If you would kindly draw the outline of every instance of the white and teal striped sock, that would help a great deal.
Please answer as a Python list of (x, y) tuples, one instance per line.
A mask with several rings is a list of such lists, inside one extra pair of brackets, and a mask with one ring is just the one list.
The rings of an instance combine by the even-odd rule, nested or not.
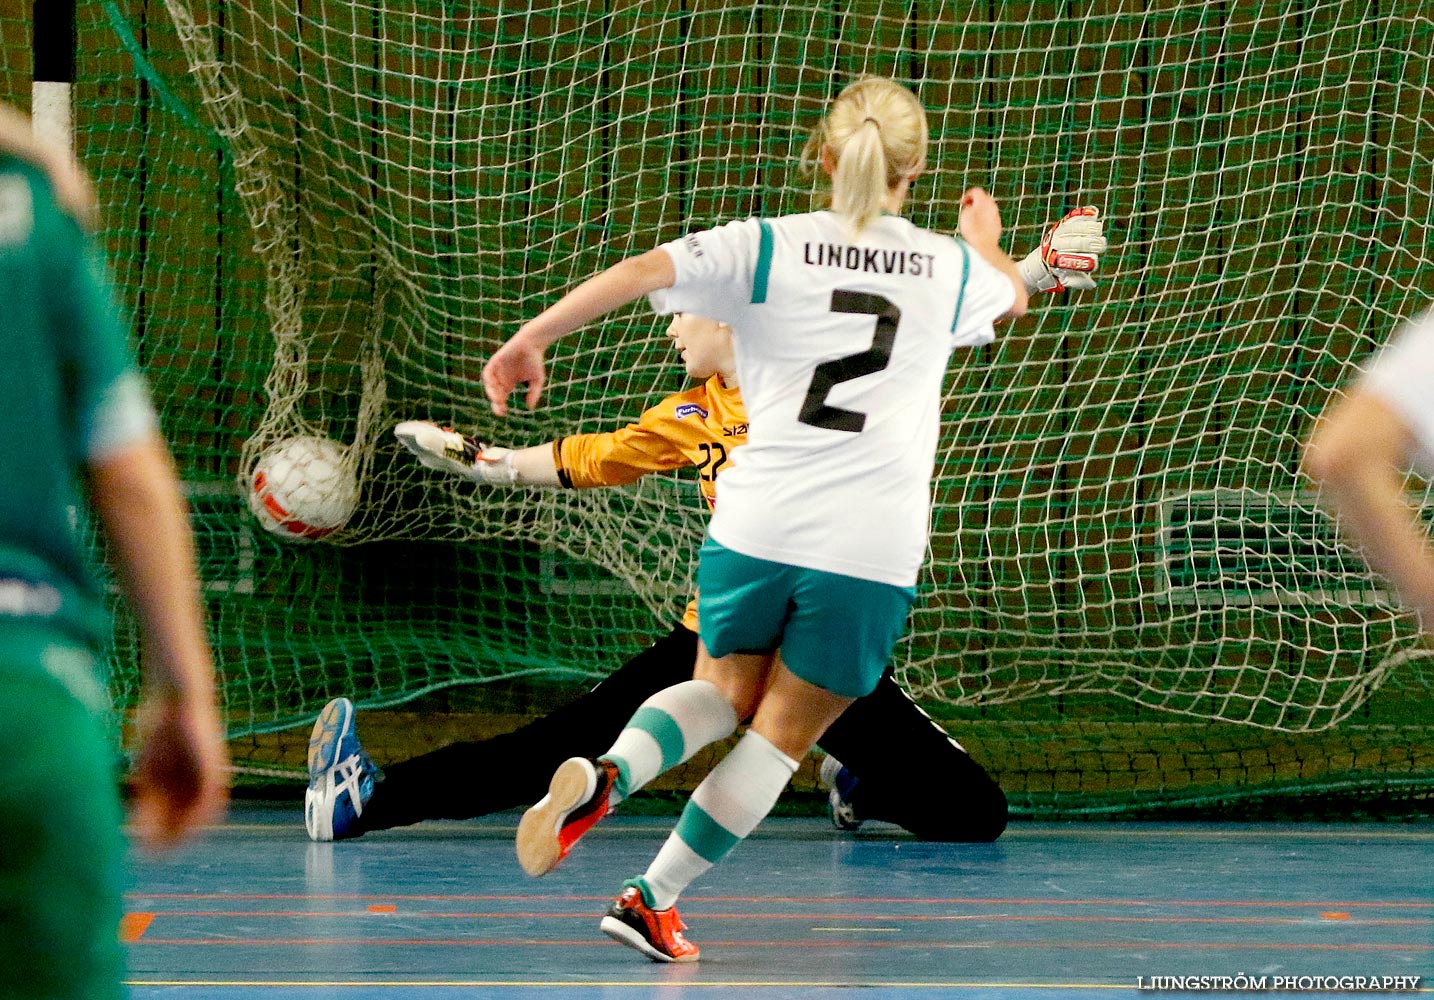
[(675, 829), (647, 871), (638, 881), (650, 906), (660, 910), (671, 907), (683, 890), (745, 838), (768, 814), (799, 765), (759, 734), (749, 730), (735, 747), (695, 790)]
[(616, 765), (619, 772), (611, 801), (616, 804), (665, 771), (687, 760), (702, 748), (733, 733), (737, 724), (735, 711), (721, 690), (709, 681), (692, 680), (677, 684), (656, 693), (638, 709), (609, 751), (601, 756)]

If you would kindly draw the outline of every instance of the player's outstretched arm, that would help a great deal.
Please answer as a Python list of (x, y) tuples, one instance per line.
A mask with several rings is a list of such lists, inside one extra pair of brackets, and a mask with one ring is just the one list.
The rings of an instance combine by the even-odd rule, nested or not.
[(144, 686), (137, 721), (140, 748), (134, 768), (134, 825), (141, 841), (156, 848), (170, 846), (201, 825), (216, 820), (224, 807), (227, 754), (215, 701), (212, 661), (203, 628), (190, 529), (167, 448), (157, 437), (122, 448), (90, 464), (92, 503), (111, 547), (121, 587), (137, 615), (144, 641)]
[(994, 198), (982, 188), (970, 188), (962, 197), (959, 229), (967, 244), (1010, 280), (1016, 298), (1005, 317), (1013, 319), (1025, 314), (1028, 307), (1028, 295), (1024, 281), (1016, 264), (999, 246), (1002, 224), (999, 208)]
[(97, 213), (94, 190), (87, 176), (67, 149), (46, 141), (35, 135), (30, 119), (22, 112), (7, 104), (0, 103), (0, 149), (42, 168), (47, 173), (57, 204), (86, 227), (92, 227)]
[(1023, 258), (1017, 265), (1028, 293), (1033, 294), (1070, 289), (1088, 290), (1097, 287), (1093, 275), (1099, 265), (1100, 257), (1109, 248), (1099, 210), (1096, 206), (1083, 206), (1072, 210), (1047, 229), (1039, 246)]
[(395, 436), (425, 467), (448, 473), (470, 481), (492, 485), (517, 486), (559, 486), (560, 482), (552, 443), (515, 450), (487, 445), (453, 430), (431, 422), (414, 420), (401, 422), (394, 429)]
[(558, 302), (524, 325), (485, 364), (482, 375), (485, 391), (495, 414), (506, 415), (510, 394), (521, 384), (529, 386), (524, 400), (530, 410), (538, 405), (545, 382), (544, 352), (550, 344), (587, 323), (642, 296), (673, 284), (677, 275), (668, 252), (659, 248), (625, 260), (577, 286)]
[(1378, 394), (1357, 388), (1322, 415), (1303, 456), (1304, 472), (1321, 487), (1323, 497), (1340, 518), (1342, 528), (1360, 545), (1371, 566), (1394, 584), (1404, 603), (1419, 614), (1424, 629), (1434, 628), (1434, 553), (1420, 520), (1405, 492), (1404, 473), (1416, 441), (1404, 418)]

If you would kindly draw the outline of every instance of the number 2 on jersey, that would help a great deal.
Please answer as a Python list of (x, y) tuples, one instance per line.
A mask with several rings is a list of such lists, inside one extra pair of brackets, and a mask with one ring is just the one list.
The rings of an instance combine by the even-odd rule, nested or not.
[(833, 388), (840, 383), (882, 370), (889, 364), (897, 328), (901, 314), (896, 305), (881, 295), (837, 289), (832, 292), (831, 311), (839, 313), (872, 315), (876, 318), (874, 335), (871, 347), (864, 351), (822, 363), (816, 367), (798, 417), (798, 421), (816, 427), (855, 433), (863, 430), (867, 415), (861, 412), (828, 405), (826, 399)]

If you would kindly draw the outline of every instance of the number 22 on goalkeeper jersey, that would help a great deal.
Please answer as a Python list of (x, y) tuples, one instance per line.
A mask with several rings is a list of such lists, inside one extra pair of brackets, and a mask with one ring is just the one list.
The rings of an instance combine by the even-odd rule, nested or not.
[(1012, 282), (959, 240), (925, 230), (897, 216), (880, 216), (855, 239), (843, 218), (825, 211), (766, 220), (751, 219), (696, 233), (663, 246), (673, 260), (676, 282), (650, 297), (658, 313), (691, 311), (725, 321), (733, 327), (737, 371), (750, 422), (748, 443), (733, 455), (708, 532), (717, 543), (748, 556), (905, 587), (914, 585), (926, 551), (930, 498), (944, 374), (954, 348), (984, 345), (994, 340), (993, 322), (1011, 309), (1015, 296)]

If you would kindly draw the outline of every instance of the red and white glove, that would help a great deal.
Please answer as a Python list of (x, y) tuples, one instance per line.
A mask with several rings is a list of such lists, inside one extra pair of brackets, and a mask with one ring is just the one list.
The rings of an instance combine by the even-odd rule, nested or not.
[(483, 445), (475, 439), (427, 421), (404, 421), (394, 428), (395, 437), (426, 467), (458, 476), (470, 481), (494, 485), (512, 485), (517, 481), (518, 474), (509, 449)]
[(1098, 207), (1084, 206), (1072, 210), (1047, 230), (1039, 247), (1024, 258), (1017, 265), (1029, 294), (1070, 289), (1093, 289), (1097, 285), (1092, 275), (1099, 265), (1099, 258), (1108, 248)]

